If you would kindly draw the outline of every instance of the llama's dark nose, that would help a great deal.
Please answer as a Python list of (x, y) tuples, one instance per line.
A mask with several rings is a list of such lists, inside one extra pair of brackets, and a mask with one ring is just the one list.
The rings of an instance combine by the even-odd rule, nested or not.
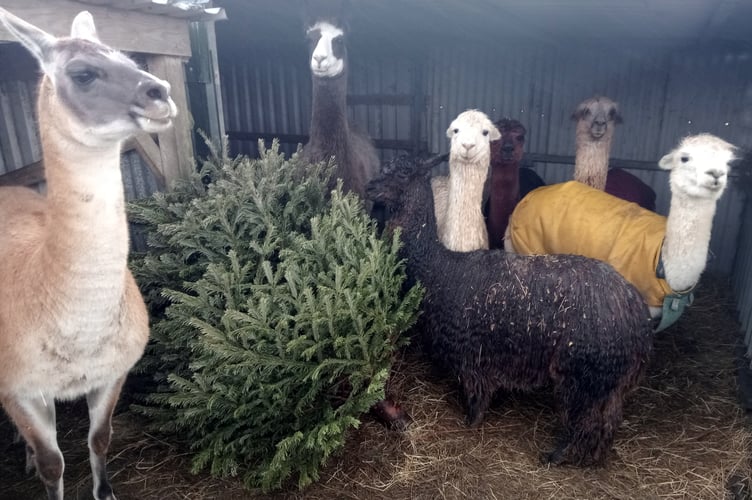
[(594, 126), (595, 126), (599, 128), (603, 128), (607, 125), (607, 121), (604, 119), (597, 119), (593, 121)]
[(326, 59), (327, 56), (325, 55), (313, 55), (313, 58), (316, 63), (320, 66), (322, 62)]
[(511, 143), (506, 143), (502, 145), (502, 151), (506, 153), (512, 153), (514, 150), (514, 145)]
[(152, 101), (167, 101), (170, 96), (170, 85), (168, 82), (152, 78), (141, 80), (137, 89), (139, 103), (146, 104)]

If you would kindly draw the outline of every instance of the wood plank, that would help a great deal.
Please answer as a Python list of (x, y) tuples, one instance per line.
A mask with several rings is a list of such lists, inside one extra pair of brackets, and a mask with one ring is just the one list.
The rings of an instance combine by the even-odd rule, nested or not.
[(0, 185), (10, 185), (31, 186), (39, 183), (45, 180), (43, 161), (39, 161), (6, 173), (0, 176)]
[[(83, 10), (89, 10), (92, 14), (100, 37), (104, 43), (123, 51), (190, 57), (189, 21), (185, 19), (177, 19), (167, 16), (149, 14), (133, 10), (123, 10), (105, 6), (86, 4), (69, 0), (3, 0), (3, 7), (15, 15), (57, 36), (69, 35), (71, 23), (76, 14)], [(16, 41), (15, 37), (0, 26), (0, 41)]]
[(178, 109), (178, 115), (173, 121), (173, 127), (168, 131), (158, 134), (158, 138), (162, 161), (162, 172), (164, 176), (165, 185), (169, 188), (175, 180), (189, 176), (195, 170), (192, 134), (192, 119), (189, 111), (185, 80), (185, 73), (182, 59), (168, 56), (150, 56), (147, 61), (149, 71), (160, 78), (167, 80), (171, 86), (171, 95)]
[[(523, 159), (524, 164), (528, 165), (535, 162), (544, 163), (554, 163), (571, 165), (575, 165), (575, 157), (567, 155), (556, 155), (536, 153), (525, 153)], [(657, 161), (644, 161), (620, 159), (613, 158), (609, 160), (609, 167), (639, 170), (647, 170), (658, 171), (660, 170), (657, 165)]]
[(126, 141), (122, 149), (123, 153), (134, 150), (138, 153), (147, 165), (154, 177), (159, 190), (163, 190), (166, 187), (165, 178), (162, 172), (162, 160), (160, 148), (154, 141), (151, 136), (142, 133)]

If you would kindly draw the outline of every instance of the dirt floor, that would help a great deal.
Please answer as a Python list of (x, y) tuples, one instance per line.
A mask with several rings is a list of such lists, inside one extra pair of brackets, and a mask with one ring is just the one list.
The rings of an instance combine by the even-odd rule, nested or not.
[[(752, 499), (752, 425), (738, 403), (736, 381), (740, 336), (726, 282), (706, 278), (697, 292), (696, 302), (678, 324), (657, 336), (653, 360), (645, 380), (629, 400), (609, 464), (602, 468), (547, 467), (539, 462), (539, 455), (552, 448), (556, 419), (548, 393), (502, 395), (479, 429), (466, 428), (455, 383), (435, 373), (418, 353), (407, 351), (397, 365), (390, 390), (415, 421), (405, 433), (387, 430), (367, 415), (359, 429), (353, 432), (344, 451), (330, 461), (318, 483), (301, 492), (294, 487), (273, 496), (244, 491), (237, 481), (190, 474), (190, 454), (172, 439), (146, 433), (144, 422), (126, 410), (117, 414), (114, 424), (115, 436), (111, 449), (110, 472), (118, 500), (219, 499), (439, 499), (736, 499)], [(83, 403), (59, 405), (59, 438), (66, 461), (66, 499), (91, 498), (86, 441), (87, 418)], [(24, 473), (24, 451), (21, 443), (13, 443), (13, 430), (5, 417), (0, 415), (0, 499), (26, 500), (45, 497), (39, 480)]]

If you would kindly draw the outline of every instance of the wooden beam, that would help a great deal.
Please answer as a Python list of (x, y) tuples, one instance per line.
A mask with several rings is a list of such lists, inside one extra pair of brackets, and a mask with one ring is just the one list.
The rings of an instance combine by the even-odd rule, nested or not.
[(179, 58), (166, 56), (150, 56), (147, 61), (149, 71), (156, 76), (168, 81), (171, 86), (171, 95), (178, 109), (178, 115), (173, 121), (173, 127), (165, 132), (158, 134), (159, 145), (162, 159), (161, 163), (165, 184), (169, 190), (176, 179), (186, 178), (195, 170), (192, 134), (193, 121), (190, 115), (187, 98), (183, 60)]
[(134, 149), (142, 158), (154, 176), (159, 190), (163, 190), (166, 187), (165, 178), (162, 172), (162, 160), (160, 148), (148, 134), (140, 134), (125, 142), (122, 149), (123, 153)]
[[(262, 133), (250, 132), (228, 131), (227, 134), (228, 139), (232, 140), (256, 142), (262, 138), (267, 144), (271, 144), (272, 140), (276, 138), (280, 143), (289, 144), (306, 144), (308, 141), (308, 135), (288, 134)], [(416, 146), (416, 141), (412, 140), (382, 139), (371, 139), (377, 149), (393, 149), (398, 150), (413, 151)], [(426, 141), (419, 141), (419, 146), (421, 151), (427, 151), (428, 145)]]
[[(527, 164), (536, 163), (551, 163), (575, 165), (575, 157), (566, 155), (556, 155), (537, 153), (525, 153), (523, 157), (523, 163)], [(657, 161), (646, 161), (617, 159), (613, 158), (609, 160), (609, 167), (637, 170), (642, 170), (663, 171), (657, 167)]]
[(45, 180), (43, 161), (39, 161), (0, 175), (0, 185), (9, 185), (32, 186)]
[(370, 95), (347, 95), (347, 105), (383, 105), (406, 106), (412, 106), (415, 99), (413, 95), (407, 94), (374, 94)]
[[(122, 10), (107, 6), (84, 4), (71, 0), (3, 0), (2, 6), (15, 15), (57, 36), (69, 36), (72, 20), (80, 11), (89, 10), (93, 15), (98, 34), (104, 43), (122, 51), (158, 54), (186, 57), (190, 57), (189, 21), (166, 16), (149, 14), (133, 10)], [(0, 26), (0, 41), (16, 41), (15, 37)]]

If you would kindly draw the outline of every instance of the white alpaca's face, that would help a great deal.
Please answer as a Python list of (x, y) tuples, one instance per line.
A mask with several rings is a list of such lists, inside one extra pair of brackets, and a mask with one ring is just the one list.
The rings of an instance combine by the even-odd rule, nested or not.
[(718, 200), (723, 193), (726, 187), (728, 179), (729, 165), (734, 158), (734, 147), (725, 141), (708, 134), (702, 134), (684, 139), (680, 145), (670, 153), (661, 158), (659, 165), (662, 169), (671, 170), (670, 177), (672, 192), (680, 192), (690, 197)]
[(615, 124), (620, 124), (622, 120), (618, 110), (618, 104), (607, 97), (594, 97), (586, 100), (581, 103), (572, 115), (572, 119), (578, 122), (578, 129), (582, 129), (586, 130), (592, 140), (597, 141), (604, 137), (610, 131), (612, 132)]
[(315, 24), (307, 30), (307, 34), (312, 48), (311, 53), (310, 65), (313, 76), (321, 78), (332, 78), (338, 76), (343, 72), (345, 65), (345, 56), (344, 33), (342, 29), (327, 22), (322, 21)]
[(490, 159), (490, 141), (501, 139), (501, 135), (496, 127), (484, 113), (476, 110), (469, 110), (462, 113), (455, 118), (447, 129), (446, 133), (451, 142), (450, 151), (450, 157), (457, 158), (468, 162), (476, 160), (484, 155)]

